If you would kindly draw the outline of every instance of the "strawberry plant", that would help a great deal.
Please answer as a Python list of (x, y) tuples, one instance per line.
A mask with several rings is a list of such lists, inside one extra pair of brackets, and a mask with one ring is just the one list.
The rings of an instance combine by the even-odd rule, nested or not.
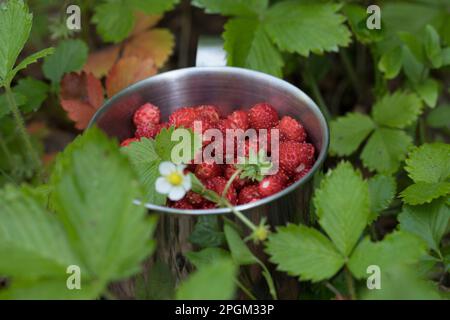
[[(450, 4), (448, 0), (311, 1), (307, 0), (131, 0), (73, 1), (80, 9), (81, 31), (67, 28), (66, 3), (36, 0), (0, 0), (0, 299), (252, 299), (448, 299), (450, 287)], [(308, 119), (281, 113), (277, 104), (264, 101), (250, 106), (237, 105), (227, 114), (216, 105), (186, 106), (182, 102), (170, 115), (154, 101), (142, 101), (124, 127), (136, 130), (119, 142), (94, 127), (87, 129), (94, 114), (109, 100), (128, 86), (163, 71), (189, 65), (199, 35), (206, 34), (222, 37), (227, 65), (260, 71), (288, 81), (312, 97), (330, 124), (330, 150), (322, 168), (312, 169), (320, 150), (307, 127)], [(294, 219), (286, 224), (283, 211), (276, 220), (264, 215), (252, 217), (239, 205), (249, 205), (278, 194), (314, 170), (311, 183), (298, 186), (311, 204), (293, 211), (307, 211), (308, 219)], [(215, 138), (201, 135), (210, 128), (218, 131), (260, 129), (269, 131), (257, 144), (249, 138), (232, 153), (241, 163), (195, 162), (198, 154), (208, 148)], [(230, 214), (190, 217), (150, 212), (143, 204), (169, 207), (173, 212), (228, 209)], [(279, 139), (279, 173), (271, 175), (274, 163), (268, 150), (274, 136)], [(164, 241), (174, 235), (162, 234), (169, 225), (184, 241), (164, 248)], [(379, 27), (370, 28), (370, 20), (377, 17), (367, 11), (369, 4), (380, 7)], [(177, 139), (184, 135), (189, 141), (187, 148), (181, 149)], [(120, 287), (124, 284), (131, 289), (126, 297)], [(195, 131), (195, 121), (201, 121), (202, 132)], [(71, 281), (74, 270), (79, 270), (79, 280)], [(178, 221), (192, 221), (193, 229)], [(164, 251), (155, 247), (158, 240)]]

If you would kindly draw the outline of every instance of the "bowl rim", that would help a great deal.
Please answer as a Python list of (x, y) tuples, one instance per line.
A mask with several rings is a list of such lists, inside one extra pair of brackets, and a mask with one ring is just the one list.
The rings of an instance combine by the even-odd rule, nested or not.
[[(310, 171), (302, 178), (281, 191), (275, 194), (253, 202), (242, 205), (235, 206), (235, 210), (244, 211), (262, 206), (280, 198), (300, 187), (308, 182), (325, 161), (328, 151), (330, 140), (330, 134), (328, 122), (320, 109), (314, 101), (299, 88), (284, 80), (268, 74), (257, 71), (241, 68), (224, 66), (226, 67), (190, 67), (168, 71), (142, 80), (124, 89), (106, 101), (96, 112), (90, 121), (87, 129), (95, 125), (99, 118), (112, 107), (114, 103), (130, 93), (148, 85), (150, 83), (166, 80), (176, 79), (181, 76), (193, 73), (221, 73), (245, 75), (272, 82), (275, 86), (282, 87), (304, 102), (311, 109), (322, 125), (324, 132), (322, 147), (316, 160)], [(151, 203), (145, 203), (144, 205), (147, 209), (158, 212), (183, 215), (214, 215), (231, 213), (233, 211), (229, 208), (203, 209), (184, 210), (163, 206), (155, 205)], [(142, 205), (142, 201), (136, 200), (133, 202), (138, 205)]]

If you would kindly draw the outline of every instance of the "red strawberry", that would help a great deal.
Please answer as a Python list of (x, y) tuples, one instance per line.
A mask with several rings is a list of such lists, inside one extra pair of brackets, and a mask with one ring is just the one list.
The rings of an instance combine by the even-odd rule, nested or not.
[(288, 174), (295, 173), (297, 169), (300, 165), (309, 166), (313, 165), (314, 159), (314, 146), (308, 143), (302, 143), (291, 141), (280, 142), (279, 155), (279, 161), (280, 167), (288, 173)]
[(264, 103), (260, 103), (255, 105), (249, 110), (248, 115), (249, 122), (251, 127), (257, 129), (269, 129), (277, 125), (279, 120), (278, 115), (276, 111), (270, 104)]
[(186, 195), (186, 200), (191, 204), (196, 207), (201, 207), (204, 203), (206, 200), (199, 194), (192, 191), (189, 191)]
[(211, 123), (215, 123), (219, 121), (220, 118), (218, 109), (216, 106), (210, 105), (202, 105), (195, 108), (198, 118), (203, 120), (206, 119)]
[(133, 121), (136, 127), (143, 127), (148, 125), (149, 124), (158, 124), (160, 121), (160, 112), (159, 108), (149, 103), (147, 103), (138, 108), (137, 110), (134, 114), (133, 119)]
[[(301, 144), (300, 153), (301, 157), (300, 161), (300, 165), (302, 165), (302, 164), (306, 167), (310, 167), (312, 166), (314, 162), (315, 148), (312, 144), (308, 143), (303, 143)], [(297, 167), (296, 171), (299, 172), (299, 170)], [(299, 169), (302, 170), (303, 168)]]
[(249, 128), (249, 122), (247, 112), (242, 110), (236, 110), (227, 117), (228, 121), (229, 119), (235, 127), (241, 129), (245, 131)]
[(286, 182), (282, 180), (284, 179), (283, 178), (277, 175), (270, 175), (272, 176), (267, 176), (259, 183), (258, 190), (261, 195), (261, 196), (266, 197), (272, 195), (281, 191), (286, 186)]
[[(227, 184), (227, 180), (223, 177), (219, 176), (216, 176), (206, 182), (206, 187), (211, 190), (215, 191), (217, 194), (222, 195), (223, 191), (224, 191)], [(234, 205), (237, 204), (237, 194), (235, 188), (231, 185), (228, 190), (227, 195), (226, 195), (229, 202)]]
[[(248, 179), (241, 179), (238, 175), (233, 181), (233, 186), (238, 190), (242, 188), (250, 182)], [(234, 165), (228, 164), (230, 165), (226, 165), (224, 172), (224, 176), (228, 181), (236, 171), (237, 170)]]
[(204, 180), (219, 176), (222, 174), (222, 170), (221, 166), (216, 163), (212, 162), (213, 163), (208, 163), (204, 162), (196, 166), (195, 171), (195, 175), (200, 179)]
[(301, 124), (296, 120), (291, 117), (287, 116), (284, 116), (280, 121), (278, 127), (280, 131), (280, 138), (286, 140), (291, 140), (299, 142), (304, 142), (306, 138), (306, 134), (305, 130)]
[(129, 146), (132, 142), (136, 142), (140, 140), (137, 138), (129, 138), (127, 139), (126, 139), (122, 141), (120, 146), (123, 147)]
[(178, 109), (172, 113), (169, 117), (169, 121), (168, 122), (170, 126), (189, 128), (192, 126), (197, 117), (197, 114), (195, 109), (191, 107), (184, 107), (179, 109)]
[(139, 139), (142, 138), (148, 138), (153, 139), (160, 131), (162, 127), (162, 126), (158, 124), (148, 123), (147, 125), (138, 127), (135, 133), (135, 137)]
[(195, 209), (193, 205), (191, 203), (190, 204), (186, 198), (184, 198), (180, 200), (172, 203), (171, 204), (170, 206), (173, 208), (177, 209), (186, 210), (190, 210)]
[(212, 209), (216, 208), (217, 205), (214, 203), (210, 201), (207, 201), (207, 200), (202, 204), (203, 205), (199, 208), (205, 210)]
[(256, 201), (262, 198), (258, 190), (259, 189), (257, 185), (250, 185), (245, 187), (240, 191), (239, 196), (238, 203), (240, 204), (244, 204)]
[(310, 171), (312, 167), (310, 166), (305, 166), (301, 164), (296, 170), (295, 175), (294, 173), (293, 180), (294, 182), (299, 180), (305, 176)]

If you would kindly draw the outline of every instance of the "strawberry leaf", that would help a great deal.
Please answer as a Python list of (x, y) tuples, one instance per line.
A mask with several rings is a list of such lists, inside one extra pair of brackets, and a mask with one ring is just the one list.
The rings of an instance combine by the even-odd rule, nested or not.
[(382, 55), (380, 60), (378, 64), (378, 69), (384, 73), (386, 79), (393, 79), (400, 73), (402, 66), (403, 50), (401, 46), (396, 46), (396, 47), (386, 52)]
[(383, 270), (393, 265), (412, 264), (418, 261), (426, 252), (426, 247), (424, 241), (410, 233), (402, 231), (397, 231), (388, 235), (381, 242), (371, 242), (369, 237), (364, 238), (352, 254), (348, 263), (348, 266), (354, 276), (359, 279), (368, 277), (370, 274), (366, 272), (367, 268), (372, 265), (377, 265)]
[(72, 73), (66, 74), (61, 82), (60, 102), (62, 107), (68, 114), (69, 118), (75, 122), (75, 127), (81, 130), (86, 128), (97, 109), (101, 107), (104, 101), (104, 97), (103, 88), (101, 82), (91, 74), (81, 72), (80, 74), (76, 73)]
[(402, 212), (398, 218), (400, 222), (400, 229), (410, 232), (420, 237), (427, 242), (429, 248), (433, 249), (435, 252), (439, 253), (440, 242), (447, 230), (450, 219), (450, 209), (446, 204), (444, 199), (441, 199), (428, 204), (417, 206), (404, 206)]
[(145, 13), (150, 14), (161, 14), (166, 11), (172, 10), (175, 6), (180, 0), (153, 0), (149, 1), (135, 0), (127, 0), (127, 4), (132, 6), (135, 10), (139, 10)]
[(95, 7), (95, 13), (91, 20), (97, 25), (97, 32), (105, 42), (110, 42), (117, 43), (125, 39), (129, 35), (133, 28), (134, 24), (134, 18), (132, 9), (126, 1), (119, 0), (117, 1), (107, 1)]
[(435, 80), (431, 78), (427, 78), (427, 79), (416, 85), (415, 86), (414, 88), (417, 93), (420, 97), (426, 104), (428, 107), (433, 108), (435, 107), (438, 100), (439, 94), (439, 83)]
[[(32, 15), (22, 0), (9, 0), (0, 4), (0, 31), (0, 82), (9, 82), (13, 79), (9, 75), (13, 68), (19, 55), (28, 39), (32, 25)], [(6, 81), (8, 77), (10, 81)]]
[(374, 129), (375, 125), (371, 118), (366, 115), (359, 113), (348, 113), (348, 114), (331, 122), (330, 126), (331, 132), (331, 137), (330, 148), (332, 152), (340, 156), (349, 155), (353, 153)]
[(432, 183), (422, 182), (418, 182), (411, 185), (401, 192), (401, 196), (404, 202), (411, 205), (417, 205), (427, 203), (429, 203), (435, 199), (450, 194), (450, 182), (440, 182)]
[(370, 213), (370, 203), (368, 186), (367, 182), (363, 180), (359, 172), (355, 171), (351, 165), (346, 162), (342, 162), (323, 179), (314, 197), (314, 203), (319, 220), (321, 226), (332, 240), (339, 251), (344, 256), (348, 256), (355, 245), (368, 222)]
[(198, 269), (208, 265), (219, 259), (230, 258), (230, 253), (222, 248), (206, 248), (202, 250), (194, 252), (187, 252), (186, 255), (190, 262)]
[(59, 43), (55, 50), (54, 54), (45, 58), (44, 60), (43, 69), (44, 74), (52, 83), (55, 87), (59, 83), (62, 77), (66, 73), (81, 70), (86, 61), (88, 53), (88, 47), (82, 40), (64, 40)]
[(270, 8), (267, 12), (264, 20), (265, 28), (271, 38), (281, 50), (285, 51), (298, 53), (304, 56), (309, 56), (310, 52), (318, 53), (322, 53), (326, 51), (337, 51), (339, 46), (347, 46), (351, 41), (351, 34), (344, 23), (345, 17), (337, 13), (341, 6), (333, 4), (323, 3), (318, 4), (304, 3), (293, 1), (284, 1), (276, 4)]
[(415, 121), (416, 121), (422, 110), (422, 103), (416, 94), (398, 91), (391, 95), (386, 95), (373, 106), (372, 114), (374, 121), (381, 125), (393, 128), (404, 128), (410, 125)]
[(426, 30), (425, 43), (425, 52), (428, 59), (431, 63), (434, 68), (439, 68), (443, 65), (442, 51), (440, 43), (440, 37), (438, 33), (434, 27), (428, 24), (425, 29)]
[(449, 123), (448, 119), (450, 119), (450, 105), (440, 105), (435, 109), (430, 112), (427, 117), (426, 121), (429, 126), (433, 128), (443, 128), (450, 127), (450, 123)]
[(361, 159), (366, 167), (373, 171), (389, 174), (397, 171), (401, 163), (406, 157), (407, 150), (412, 144), (412, 138), (403, 131), (394, 129), (380, 128), (373, 133), (369, 139), (361, 154)]
[(299, 276), (301, 280), (305, 280), (318, 281), (332, 277), (344, 264), (344, 258), (337, 250), (331, 241), (317, 230), (300, 225), (289, 224), (287, 227), (278, 227), (276, 233), (270, 235), (267, 244), (266, 251), (270, 256), (270, 260), (277, 265), (279, 270), (284, 271), (293, 276)]
[(92, 73), (95, 77), (100, 78), (108, 74), (109, 71), (116, 62), (119, 57), (120, 50), (120, 46), (111, 46), (104, 49), (95, 52), (90, 54), (84, 67), (83, 66), (83, 71), (88, 73)]
[[(193, 160), (196, 153), (202, 147), (201, 138), (190, 129), (170, 127), (171, 128), (163, 128), (155, 138), (155, 150), (159, 157), (163, 161), (170, 161), (176, 163), (182, 163), (186, 164)], [(177, 148), (181, 147), (188, 152), (185, 153)], [(177, 162), (175, 158), (179, 158)]]
[(9, 76), (9, 80), (10, 78), (11, 80), (15, 77), (18, 72), (24, 69), (29, 65), (35, 63), (40, 59), (50, 55), (54, 53), (54, 48), (47, 48), (35, 53), (34, 53), (27, 57), (18, 64), (12, 71)]
[(395, 179), (391, 176), (384, 175), (378, 174), (368, 180), (369, 191), (371, 212), (372, 214), (372, 219), (376, 218), (377, 214), (386, 209), (387, 209), (394, 198), (396, 193), (396, 183)]
[(206, 13), (215, 14), (221, 14), (227, 16), (234, 16), (238, 15), (243, 16), (253, 15), (261, 13), (267, 8), (269, 0), (235, 0), (231, 1), (213, 0), (193, 0), (192, 5), (205, 9)]
[(12, 89), (17, 93), (22, 94), (26, 98), (26, 102), (21, 109), (24, 112), (29, 112), (38, 110), (42, 104), (46, 100), (49, 90), (49, 86), (45, 82), (37, 80), (31, 77), (27, 77), (19, 80), (17, 85)]
[(262, 24), (257, 17), (240, 17), (231, 19), (226, 23), (223, 37), (225, 42), (224, 47), (227, 53), (227, 61), (228, 65), (253, 69), (268, 73), (280, 77), (282, 76), (282, 68), (284, 64), (282, 57), (278, 50), (271, 42)]

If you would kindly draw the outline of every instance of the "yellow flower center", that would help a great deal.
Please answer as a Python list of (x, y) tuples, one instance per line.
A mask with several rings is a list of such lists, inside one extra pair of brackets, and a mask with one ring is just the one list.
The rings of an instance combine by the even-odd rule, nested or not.
[(177, 172), (174, 172), (166, 176), (167, 181), (171, 184), (175, 186), (181, 185), (183, 181), (183, 178), (181, 174)]

